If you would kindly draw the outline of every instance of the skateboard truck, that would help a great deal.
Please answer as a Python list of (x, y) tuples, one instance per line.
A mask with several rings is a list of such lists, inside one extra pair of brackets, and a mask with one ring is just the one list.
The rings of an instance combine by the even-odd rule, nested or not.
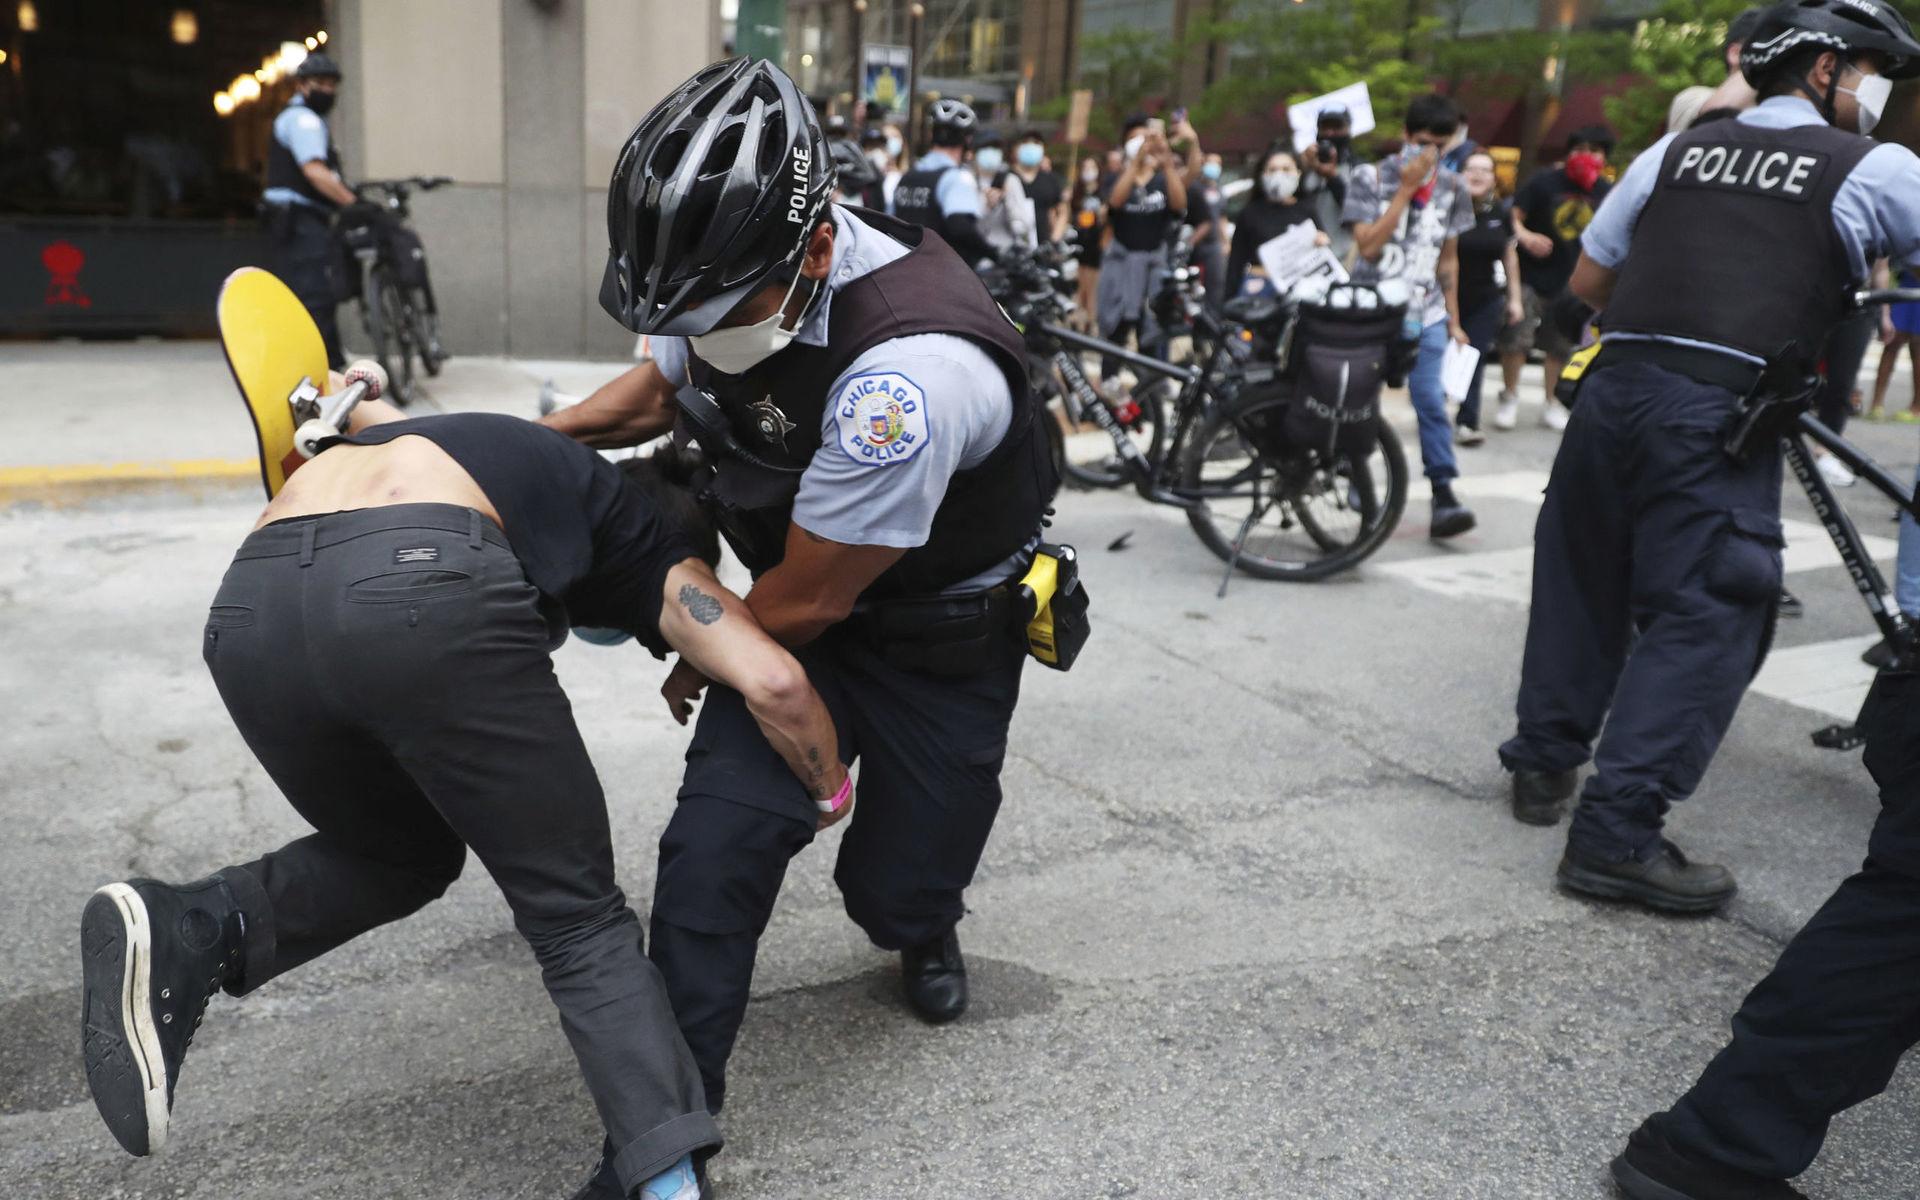
[(380, 398), (388, 381), (385, 372), (377, 363), (361, 360), (349, 365), (345, 374), (346, 386), (338, 393), (323, 396), (310, 377), (304, 377), (288, 396), (288, 403), (297, 426), (294, 438), (294, 449), (304, 459), (312, 459), (319, 451), (319, 443), (326, 439), (340, 436), (353, 412), (363, 401)]

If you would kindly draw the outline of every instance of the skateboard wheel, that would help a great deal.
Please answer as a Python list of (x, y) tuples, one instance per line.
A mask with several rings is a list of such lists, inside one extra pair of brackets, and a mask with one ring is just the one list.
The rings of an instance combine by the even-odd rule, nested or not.
[(389, 384), (389, 379), (386, 370), (373, 360), (361, 359), (349, 364), (343, 376), (344, 382), (348, 384), (365, 379), (370, 386), (365, 398), (369, 400), (378, 399), (386, 394)]
[(294, 439), (295, 449), (303, 459), (310, 459), (319, 452), (318, 442), (325, 438), (338, 436), (338, 431), (322, 420), (315, 418), (302, 423), (296, 432)]

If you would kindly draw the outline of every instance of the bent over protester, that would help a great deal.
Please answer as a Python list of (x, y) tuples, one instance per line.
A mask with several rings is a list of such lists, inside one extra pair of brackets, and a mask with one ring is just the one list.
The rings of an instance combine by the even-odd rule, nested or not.
[(833, 722), (799, 666), (712, 575), (718, 544), (709, 532), (705, 562), (669, 513), (678, 494), (641, 465), (632, 477), (576, 442), (513, 416), (467, 413), (409, 419), (378, 403), (361, 405), (353, 432), (321, 443), (321, 453), (294, 473), (238, 550), (207, 616), (203, 655), (238, 731), (313, 834), (185, 885), (140, 878), (105, 885), (87, 902), (82, 921), (86, 1076), (101, 1115), (125, 1150), (145, 1156), (165, 1144), (183, 1061), (213, 992), (244, 995), (368, 931), (422, 909), (459, 877), (469, 847), (495, 879), (537, 960), (609, 1139), (608, 1165), (626, 1196), (678, 1200), (707, 1195), (702, 1162), (722, 1145), (697, 1071), (615, 875), (604, 796), (549, 657), (574, 622), (629, 631), (659, 654), (669, 648), (739, 694), (759, 731), (813, 801), (845, 812), (848, 787)]

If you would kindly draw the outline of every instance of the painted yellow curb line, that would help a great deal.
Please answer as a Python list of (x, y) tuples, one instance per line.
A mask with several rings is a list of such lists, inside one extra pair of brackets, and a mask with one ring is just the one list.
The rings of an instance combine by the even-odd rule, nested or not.
[(16, 467), (0, 467), (0, 505), (31, 501), (54, 503), (78, 502), (118, 492), (154, 487), (229, 484), (259, 477), (259, 463), (253, 459), (202, 459), (153, 462), (128, 462)]

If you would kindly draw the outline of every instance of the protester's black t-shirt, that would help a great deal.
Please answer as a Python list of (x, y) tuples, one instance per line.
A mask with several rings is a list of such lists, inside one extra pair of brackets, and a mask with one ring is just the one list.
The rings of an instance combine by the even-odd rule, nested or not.
[(1159, 249), (1164, 243), (1169, 229), (1180, 219), (1182, 213), (1170, 209), (1165, 174), (1157, 171), (1148, 182), (1134, 186), (1124, 205), (1109, 209), (1109, 221), (1114, 241), (1127, 249), (1138, 251)]
[(657, 652), (666, 649), (658, 630), (666, 575), (673, 566), (696, 555), (689, 540), (666, 522), (641, 491), (626, 480), (617, 466), (569, 437), (521, 418), (495, 413), (453, 413), (378, 424), (337, 440), (355, 445), (376, 445), (413, 434), (434, 442), (468, 472), (492, 504), (530, 583), (548, 599), (562, 605), (571, 624), (623, 629)]
[(1049, 215), (1063, 201), (1065, 193), (1059, 176), (1049, 171), (1041, 170), (1030, 183), (1025, 183), (1026, 194), (1033, 203), (1036, 221), (1041, 238), (1045, 239), (1050, 229)]
[(1315, 222), (1313, 209), (1308, 203), (1299, 201), (1290, 204), (1273, 201), (1258, 191), (1256, 186), (1255, 194), (1243, 207), (1235, 224), (1225, 276), (1226, 296), (1239, 295), (1243, 290), (1245, 273), (1252, 267), (1259, 265), (1258, 248), (1297, 225)]
[(1503, 202), (1497, 201), (1484, 209), (1476, 207), (1474, 227), (1458, 237), (1457, 246), (1459, 263), (1458, 298), (1462, 313), (1473, 311), (1504, 291), (1503, 285), (1496, 277), (1496, 269), (1514, 235), (1510, 208)]
[(1550, 237), (1555, 245), (1549, 257), (1536, 258), (1522, 248), (1519, 255), (1523, 282), (1543, 296), (1552, 297), (1566, 289), (1580, 253), (1579, 239), (1612, 185), (1601, 178), (1590, 193), (1578, 189), (1561, 166), (1538, 171), (1519, 189), (1511, 205), (1526, 215), (1526, 228)]

